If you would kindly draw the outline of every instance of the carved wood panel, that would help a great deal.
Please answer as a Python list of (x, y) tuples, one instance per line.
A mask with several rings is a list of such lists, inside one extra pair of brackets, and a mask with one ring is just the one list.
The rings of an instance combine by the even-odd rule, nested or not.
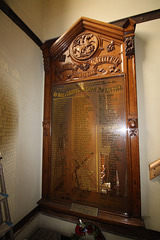
[[(121, 52), (122, 44), (119, 42), (114, 42), (113, 40), (100, 37), (99, 35), (90, 33), (85, 33), (78, 35), (78, 37), (73, 41), (71, 45), (54, 63), (55, 67), (55, 83), (65, 82), (69, 82), (74, 80), (85, 79), (100, 77), (123, 73), (123, 55)], [(63, 56), (64, 61), (63, 62), (60, 60)]]

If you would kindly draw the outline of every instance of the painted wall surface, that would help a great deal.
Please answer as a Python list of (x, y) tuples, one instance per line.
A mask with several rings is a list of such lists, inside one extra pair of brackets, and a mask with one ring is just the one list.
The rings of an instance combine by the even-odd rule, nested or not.
[(140, 0), (142, 1), (136, 0), (120, 0), (122, 1), (116, 0), (112, 1), (106, 0), (79, 0), (81, 1), (75, 0), (61, 0), (55, 1), (51, 0), (47, 0), (45, 10), (45, 25), (44, 36), (45, 40), (60, 36), (78, 20), (82, 16), (91, 18), (105, 22), (109, 23), (109, 22), (142, 13), (160, 8), (160, 0)]
[(21, 19), (39, 38), (43, 43), (44, 40), (44, 32), (45, 16), (45, 12), (46, 0), (5, 0), (5, 1), (8, 5)]
[(0, 11), (0, 91), (0, 152), (2, 152), (3, 158), (2, 162), (3, 164), (7, 191), (9, 195), (9, 205), (10, 207), (12, 220), (14, 224), (20, 220), (36, 206), (36, 202), (41, 198), (41, 174), (42, 142), (42, 118), (43, 74), (42, 53), (38, 46), (16, 26), (5, 14)]
[(160, 93), (159, 95), (160, 87), (160, 70), (159, 63), (160, 49), (159, 45), (160, 39), (160, 19), (156, 20), (137, 25), (136, 30), (136, 58), (137, 80), (138, 104), (139, 121), (140, 145), (140, 158), (141, 180), (141, 186), (142, 216), (144, 217), (145, 223), (147, 228), (155, 230), (160, 231), (160, 176), (159, 176), (152, 180), (149, 180), (149, 163), (151, 163), (159, 158), (160, 158), (160, 136), (159, 132), (160, 124), (159, 117), (160, 119)]

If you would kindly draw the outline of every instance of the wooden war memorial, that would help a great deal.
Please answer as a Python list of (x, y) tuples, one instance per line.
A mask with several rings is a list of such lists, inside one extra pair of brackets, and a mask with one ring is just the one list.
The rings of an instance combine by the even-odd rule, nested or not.
[(140, 183), (139, 158), (138, 125), (136, 84), (135, 63), (134, 38), (135, 22), (128, 18), (123, 28), (82, 17), (65, 33), (57, 40), (53, 44), (50, 40), (43, 44), (42, 48), (44, 57), (45, 79), (44, 113), (43, 130), (43, 191), (42, 198), (39, 202), (40, 206), (47, 211), (68, 220), (74, 220), (78, 218), (83, 218), (101, 224), (126, 227), (143, 227), (143, 222), (141, 218)]

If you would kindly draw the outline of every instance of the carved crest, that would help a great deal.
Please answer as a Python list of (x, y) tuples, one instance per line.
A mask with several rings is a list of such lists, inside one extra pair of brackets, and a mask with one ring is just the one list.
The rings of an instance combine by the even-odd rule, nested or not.
[(96, 51), (98, 47), (98, 39), (95, 34), (89, 33), (85, 33), (78, 35), (72, 43), (70, 49), (70, 53), (73, 58), (77, 60), (81, 60), (82, 61), (87, 59), (91, 57)]

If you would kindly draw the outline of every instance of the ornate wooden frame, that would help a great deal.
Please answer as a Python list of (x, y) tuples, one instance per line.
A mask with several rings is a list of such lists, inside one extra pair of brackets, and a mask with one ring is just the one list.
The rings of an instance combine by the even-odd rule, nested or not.
[[(138, 127), (137, 104), (136, 82), (135, 69), (134, 38), (135, 22), (129, 18), (125, 23), (123, 28), (86, 18), (82, 17), (76, 23), (53, 44), (49, 41), (43, 44), (42, 47), (44, 59), (45, 79), (44, 108), (43, 135), (43, 170), (42, 193), (42, 199), (38, 202), (42, 208), (52, 212), (57, 215), (70, 220), (74, 220), (77, 216), (88, 219), (91, 221), (99, 222), (113, 225), (126, 227), (140, 227), (144, 226), (141, 216), (140, 185), (139, 152)], [(93, 217), (83, 214), (78, 214), (75, 212), (70, 210), (70, 205), (59, 202), (59, 203), (51, 201), (51, 90), (52, 84), (57, 84), (66, 83), (69, 78), (70, 83), (75, 81), (74, 76), (76, 76), (76, 81), (92, 79), (102, 76), (101, 73), (95, 70), (94, 74), (89, 73), (90, 64), (87, 60), (92, 57), (95, 53), (97, 57), (103, 49), (101, 41), (101, 37), (106, 37), (111, 40), (107, 47), (108, 56), (115, 48), (114, 43), (122, 45), (121, 52), (124, 61), (120, 63), (119, 59), (112, 59), (112, 66), (108, 72), (103, 72), (107, 77), (116, 76), (120, 74), (125, 74), (125, 84), (127, 104), (126, 105), (126, 111), (128, 132), (127, 143), (128, 149), (127, 153), (129, 196), (129, 212), (127, 217), (116, 214), (103, 211), (100, 211), (97, 217)], [(71, 49), (77, 36), (80, 36), (84, 33), (90, 34), (94, 33), (99, 36), (99, 48), (93, 47), (87, 58), (83, 57), (83, 63), (81, 63), (81, 56), (73, 56), (73, 52), (69, 54), (69, 48)], [(70, 76), (61, 77), (63, 64), (66, 60), (67, 53), (75, 64), (71, 71)], [(108, 64), (110, 60), (104, 59), (102, 60)], [(56, 66), (57, 60), (59, 63), (59, 70)]]

